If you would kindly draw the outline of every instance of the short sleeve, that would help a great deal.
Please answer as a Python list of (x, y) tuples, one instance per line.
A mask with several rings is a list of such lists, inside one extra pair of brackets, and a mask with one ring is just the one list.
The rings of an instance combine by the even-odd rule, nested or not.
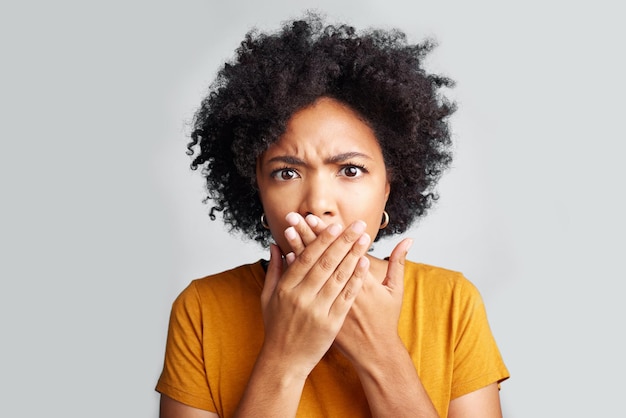
[(177, 297), (173, 304), (170, 317), (163, 370), (156, 387), (158, 392), (187, 405), (212, 412), (217, 411), (209, 391), (204, 363), (202, 314), (200, 299), (194, 281)]
[(509, 377), (509, 373), (504, 363), (490, 328), (484, 304), (479, 292), (473, 284), (466, 280), (462, 280), (456, 288), (454, 297), (458, 299), (458, 303), (455, 303), (455, 313), (458, 317), (455, 328), (454, 337), (454, 368), (451, 392), (451, 400), (496, 382), (500, 383)]

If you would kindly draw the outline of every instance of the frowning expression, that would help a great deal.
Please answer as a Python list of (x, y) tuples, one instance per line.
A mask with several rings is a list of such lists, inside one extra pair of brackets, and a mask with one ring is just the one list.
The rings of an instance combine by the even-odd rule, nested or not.
[(277, 244), (285, 251), (289, 249), (283, 234), (288, 226), (284, 217), (290, 212), (297, 212), (304, 216), (311, 213), (319, 217), (327, 223), (339, 223), (344, 227), (357, 220), (366, 221), (368, 234), (374, 239), (378, 232), (383, 210), (389, 195), (390, 187), (381, 149), (373, 131), (349, 106), (330, 98), (320, 98), (313, 104), (295, 113), (288, 122), (285, 133), (259, 157), (256, 170), (258, 187), (267, 222)]

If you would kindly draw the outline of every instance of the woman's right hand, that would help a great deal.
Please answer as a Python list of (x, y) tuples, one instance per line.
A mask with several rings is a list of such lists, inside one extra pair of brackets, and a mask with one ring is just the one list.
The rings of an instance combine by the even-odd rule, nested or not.
[(282, 259), (280, 250), (276, 245), (271, 245), (271, 256), (261, 297), (265, 334), (265, 339), (260, 356), (267, 360), (274, 360), (283, 367), (283, 371), (299, 379), (305, 379), (333, 343), (368, 273), (369, 261), (365, 256), (371, 241), (363, 222), (357, 221), (342, 232), (340, 225), (334, 224), (323, 230), (295, 259), (291, 257), (289, 265)]

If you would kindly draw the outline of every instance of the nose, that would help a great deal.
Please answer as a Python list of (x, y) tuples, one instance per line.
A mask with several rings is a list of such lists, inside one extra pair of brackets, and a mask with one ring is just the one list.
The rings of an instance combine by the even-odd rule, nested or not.
[(337, 213), (337, 209), (334, 189), (331, 180), (327, 179), (322, 175), (311, 176), (303, 183), (303, 193), (299, 209), (299, 213), (303, 216), (312, 214), (324, 220), (334, 217)]

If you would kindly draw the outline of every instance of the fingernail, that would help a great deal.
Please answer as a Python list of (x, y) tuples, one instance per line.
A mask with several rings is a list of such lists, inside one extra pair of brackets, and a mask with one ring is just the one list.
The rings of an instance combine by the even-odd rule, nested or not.
[(406, 253), (408, 253), (410, 249), (413, 244), (413, 239), (409, 239), (406, 247)]
[(358, 240), (358, 244), (361, 245), (365, 245), (369, 244), (370, 240), (370, 236), (366, 233), (365, 232)]
[(355, 221), (357, 222), (353, 223), (351, 227), (352, 231), (358, 234), (359, 234), (365, 231), (366, 226), (365, 222), (361, 221)]
[(318, 225), (319, 221), (317, 217), (311, 214), (307, 215), (305, 218), (306, 222), (307, 220), (308, 225), (312, 227), (316, 227)]
[(296, 232), (294, 227), (290, 227), (286, 229), (284, 233), (286, 238), (290, 240), (294, 240), (297, 236), (297, 232)]
[(369, 265), (369, 261), (367, 257), (363, 256), (359, 259), (358, 263), (361, 268), (365, 268)]
[(299, 222), (299, 218), (298, 214), (294, 213), (295, 212), (291, 212), (287, 214), (285, 218), (288, 224), (289, 224), (292, 226), (294, 226), (298, 224)]
[(331, 224), (328, 229), (329, 233), (333, 236), (337, 236), (339, 234), (341, 230), (341, 226), (337, 224)]

